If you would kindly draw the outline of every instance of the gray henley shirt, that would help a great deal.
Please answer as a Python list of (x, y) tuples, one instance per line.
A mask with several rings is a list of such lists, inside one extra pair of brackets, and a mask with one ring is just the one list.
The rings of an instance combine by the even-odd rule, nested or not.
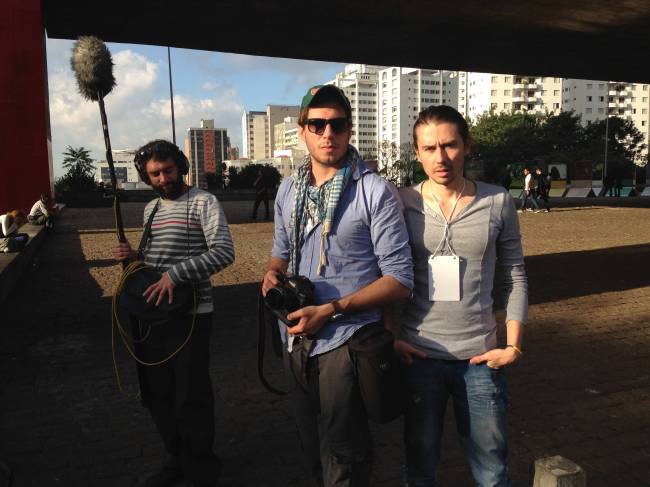
[[(463, 360), (496, 347), (496, 321), (494, 316), (492, 291), (495, 285), (502, 288), (506, 310), (506, 320), (527, 321), (528, 292), (518, 219), (513, 199), (503, 188), (476, 181), (476, 194), (473, 200), (454, 216), (449, 226), (449, 242), (460, 260), (461, 301), (448, 301), (430, 302), (428, 291), (428, 258), (435, 251), (443, 236), (445, 224), (443, 217), (424, 202), (422, 195), (422, 184), (400, 190), (412, 251), (415, 273), (414, 297), (406, 306), (400, 317), (402, 338), (425, 351), (431, 359)], [(438, 251), (437, 255), (450, 255), (450, 250)]]

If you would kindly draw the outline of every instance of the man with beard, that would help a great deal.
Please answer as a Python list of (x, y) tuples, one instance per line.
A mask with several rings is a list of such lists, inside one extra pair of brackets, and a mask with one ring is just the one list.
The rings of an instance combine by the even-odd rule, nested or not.
[(304, 307), (288, 315), (288, 319), (298, 321), (293, 327), (280, 326), (288, 346), (292, 400), (301, 441), (317, 483), (329, 487), (369, 487), (372, 459), (372, 445), (366, 412), (360, 394), (354, 355), (348, 346), (354, 334), (372, 331), (371, 327), (381, 327), (381, 306), (408, 297), (413, 284), (412, 261), (405, 224), (398, 204), (386, 181), (369, 170), (355, 148), (349, 144), (352, 128), (350, 103), (341, 90), (331, 85), (312, 87), (303, 98), (298, 122), (300, 137), (305, 141), (309, 154), (295, 173), (281, 184), (275, 200), (275, 233), (271, 259), (263, 283), (263, 293), (280, 284), (280, 276), (286, 274), (305, 276), (313, 282), (315, 305)]
[[(160, 470), (140, 484), (147, 487), (173, 486), (184, 477), (196, 486), (216, 486), (221, 464), (212, 451), (214, 432), (214, 413), (212, 388), (209, 376), (209, 341), (212, 324), (212, 290), (209, 277), (234, 262), (234, 248), (224, 213), (215, 196), (205, 191), (187, 186), (183, 179), (189, 168), (187, 159), (177, 146), (165, 140), (153, 140), (138, 150), (134, 162), (142, 180), (150, 185), (161, 197), (147, 204), (144, 211), (144, 223), (154, 211), (149, 240), (144, 249), (144, 262), (163, 274), (161, 279), (149, 287), (143, 295), (145, 299), (158, 305), (164, 300), (173, 301), (175, 285), (186, 282), (194, 282), (198, 295), (197, 308), (177, 322), (150, 327), (145, 339), (136, 348), (144, 362), (156, 362), (176, 351), (191, 331), (189, 341), (177, 354), (161, 365), (149, 366), (137, 365), (143, 403), (149, 410), (165, 445), (169, 458)], [(113, 252), (117, 261), (134, 260), (138, 257), (128, 242), (115, 247)]]

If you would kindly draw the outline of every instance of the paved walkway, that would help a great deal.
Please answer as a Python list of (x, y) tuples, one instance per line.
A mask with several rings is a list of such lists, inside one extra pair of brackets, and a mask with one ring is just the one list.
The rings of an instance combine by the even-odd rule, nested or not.
[[(650, 208), (560, 208), (549, 214), (520, 214), (530, 282), (530, 322), (525, 336), (525, 359), (508, 369), (510, 402), (509, 431), (512, 476), (515, 486), (530, 486), (530, 463), (540, 456), (562, 454), (586, 468), (590, 487), (650, 485), (650, 240)], [(115, 239), (109, 209), (84, 210), (68, 209), (57, 230), (44, 245), (33, 270), (21, 282), (5, 304), (0, 321), (0, 457), (16, 465), (16, 486), (128, 486), (161, 462), (163, 451), (150, 418), (137, 402), (121, 395), (115, 386), (110, 343), (110, 296), (119, 272), (109, 254)], [(288, 402), (265, 391), (256, 379), (254, 310), (257, 280), (261, 277), (272, 243), (272, 224), (245, 222), (251, 203), (226, 202), (226, 208), (237, 247), (237, 263), (213, 279), (218, 307), (212, 339), (212, 373), (217, 403), (217, 436), (215, 448), (224, 461), (223, 486), (310, 486), (302, 460)], [(400, 486), (404, 463), (400, 422), (374, 427), (377, 457), (373, 486)], [(453, 417), (448, 419), (441, 471), (442, 486), (472, 486), (471, 477), (454, 435)], [(127, 235), (133, 242), (138, 241), (142, 204), (125, 204)], [(136, 390), (132, 363), (121, 350), (117, 361), (129, 391)], [(269, 376), (274, 383), (282, 385), (280, 365), (269, 361)]]

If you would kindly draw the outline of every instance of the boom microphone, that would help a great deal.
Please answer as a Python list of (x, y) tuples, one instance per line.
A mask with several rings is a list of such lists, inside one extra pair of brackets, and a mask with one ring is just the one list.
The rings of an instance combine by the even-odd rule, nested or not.
[(113, 68), (114, 64), (110, 52), (104, 43), (96, 37), (92, 36), (81, 36), (75, 43), (72, 50), (71, 65), (76, 77), (80, 94), (85, 98), (92, 101), (99, 101), (100, 98), (107, 96), (116, 84), (113, 74)]
[(126, 242), (123, 225), (117, 189), (117, 184), (113, 160), (104, 103), (104, 97), (109, 94), (116, 84), (113, 74), (113, 62), (110, 52), (103, 41), (93, 36), (80, 36), (74, 45), (70, 62), (76, 78), (80, 94), (85, 98), (99, 103), (106, 153), (114, 196), (113, 203), (116, 228), (119, 242)]

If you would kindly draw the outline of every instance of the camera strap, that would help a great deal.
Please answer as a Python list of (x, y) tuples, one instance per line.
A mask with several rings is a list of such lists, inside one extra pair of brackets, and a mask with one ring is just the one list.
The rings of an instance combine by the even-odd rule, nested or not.
[(137, 252), (137, 260), (143, 260), (144, 252), (150, 236), (152, 223), (155, 215), (160, 205), (160, 199), (159, 199), (153, 209), (149, 216), (148, 220), (144, 229), (143, 233)]
[(266, 328), (269, 327), (271, 332), (271, 341), (273, 346), (274, 354), (278, 357), (282, 357), (283, 353), (283, 348), (278, 327), (277, 319), (274, 314), (268, 312), (264, 303), (264, 299), (262, 293), (261, 284), (258, 295), (257, 330), (258, 369), (258, 375), (262, 383), (271, 393), (279, 395), (286, 395), (289, 391), (283, 391), (272, 386), (266, 379), (264, 375), (264, 358), (266, 346)]

